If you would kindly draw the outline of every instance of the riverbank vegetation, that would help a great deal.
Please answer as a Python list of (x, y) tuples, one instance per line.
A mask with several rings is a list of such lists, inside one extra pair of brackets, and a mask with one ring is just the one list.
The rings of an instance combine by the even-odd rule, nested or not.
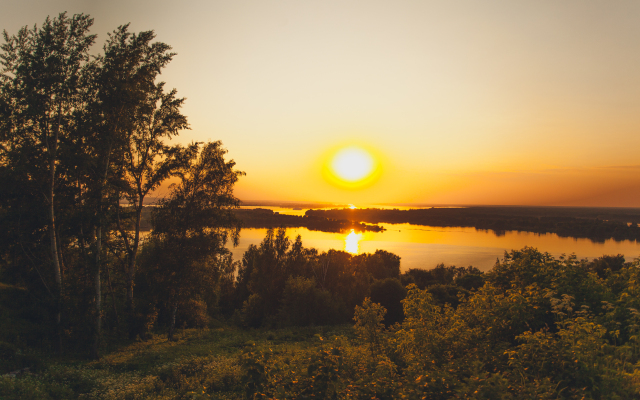
[[(167, 323), (156, 320), (144, 337), (132, 342), (112, 342), (103, 358), (91, 362), (71, 353), (59, 358), (40, 348), (3, 342), (4, 368), (31, 368), (15, 378), (0, 377), (0, 394), (5, 398), (170, 398), (352, 398), (356, 399), (545, 398), (635, 398), (640, 397), (638, 284), (640, 272), (638, 262), (625, 262), (623, 257), (603, 257), (588, 263), (569, 257), (556, 259), (529, 247), (508, 253), (488, 274), (467, 269), (441, 266), (431, 271), (407, 271), (398, 280), (372, 279), (362, 302), (354, 307), (350, 320), (310, 320), (321, 310), (335, 312), (341, 291), (318, 285), (313, 278), (290, 277), (281, 292), (276, 313), (269, 313), (248, 299), (255, 295), (268, 297), (267, 288), (254, 288), (235, 318), (226, 319), (220, 310), (191, 308), (191, 319), (185, 318), (171, 341), (165, 335)], [(457, 302), (450, 303), (438, 287), (445, 285), (458, 288)], [(9, 310), (3, 301), (3, 316), (19, 322), (21, 310)], [(3, 294), (22, 290), (3, 286)], [(27, 322), (13, 331), (34, 328)], [(7, 327), (3, 325), (3, 339), (7, 340)], [(264, 251), (270, 239), (266, 238), (261, 247)], [(260, 329), (246, 328), (251, 322)], [(258, 277), (266, 270), (249, 274)], [(236, 289), (243, 288), (238, 278)]]
[(603, 242), (607, 239), (640, 241), (640, 209), (629, 208), (625, 209), (596, 208), (548, 207), (526, 207), (473, 206), (473, 207), (413, 209), (408, 210), (368, 208), (364, 209), (355, 209), (307, 210), (306, 217), (337, 219), (365, 222), (373, 224), (388, 223), (400, 224), (405, 223), (417, 225), (448, 227), (473, 227), (477, 229), (490, 230), (501, 236), (507, 231), (521, 231), (541, 234), (554, 233), (562, 237), (587, 238), (595, 242)]
[(384, 228), (376, 224), (369, 224), (351, 220), (343, 219), (333, 219), (315, 216), (302, 216), (282, 214), (269, 209), (261, 208), (256, 208), (252, 209), (238, 209), (234, 210), (234, 215), (243, 222), (243, 227), (248, 228), (266, 228), (289, 227), (304, 227), (310, 230), (341, 233), (352, 229), (357, 232), (373, 231), (378, 232), (384, 231)]

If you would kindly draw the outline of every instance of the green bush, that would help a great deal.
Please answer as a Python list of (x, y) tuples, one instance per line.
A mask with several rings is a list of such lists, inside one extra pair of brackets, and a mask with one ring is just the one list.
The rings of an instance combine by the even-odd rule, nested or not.
[(179, 304), (179, 310), (181, 311), (176, 314), (176, 326), (184, 328), (202, 328), (208, 326), (210, 319), (207, 308), (207, 304), (203, 300), (187, 299)]
[(243, 325), (247, 327), (251, 327), (256, 328), (261, 327), (265, 319), (265, 306), (263, 300), (259, 294), (254, 293), (250, 295), (248, 299), (243, 303), (241, 314), (241, 320)]
[(381, 305), (387, 310), (384, 320), (384, 325), (389, 326), (402, 321), (404, 319), (404, 315), (402, 307), (402, 301), (406, 295), (406, 291), (399, 280), (396, 278), (386, 278), (388, 279), (377, 280), (370, 286), (370, 296), (372, 301)]
[(286, 282), (280, 309), (278, 316), (278, 320), (282, 326), (296, 326), (323, 325), (332, 324), (340, 321), (345, 313), (345, 309), (336, 302), (328, 291), (317, 288), (315, 280), (302, 277), (291, 278)]

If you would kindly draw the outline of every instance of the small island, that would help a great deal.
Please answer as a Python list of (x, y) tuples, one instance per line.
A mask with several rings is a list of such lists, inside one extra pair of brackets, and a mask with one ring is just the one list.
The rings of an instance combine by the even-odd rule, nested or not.
[(376, 224), (363, 223), (342, 218), (329, 218), (321, 216), (309, 215), (301, 216), (282, 214), (266, 208), (256, 208), (254, 209), (238, 209), (234, 211), (236, 217), (243, 222), (243, 227), (248, 228), (266, 228), (289, 227), (287, 228), (302, 227), (317, 231), (341, 233), (351, 230), (358, 232), (363, 232), (367, 231), (380, 232), (386, 229)]
[(531, 207), (473, 206), (475, 207), (411, 209), (407, 210), (370, 208), (364, 209), (352, 209), (348, 208), (325, 210), (308, 210), (305, 216), (312, 218), (338, 219), (365, 223), (378, 224), (382, 223), (395, 224), (407, 223), (416, 225), (446, 227), (472, 227), (483, 230), (490, 230), (501, 236), (507, 231), (522, 231), (540, 234), (553, 233), (561, 237), (587, 238), (595, 242), (603, 242), (608, 239), (621, 240), (640, 240), (640, 208), (610, 208), (548, 207)]

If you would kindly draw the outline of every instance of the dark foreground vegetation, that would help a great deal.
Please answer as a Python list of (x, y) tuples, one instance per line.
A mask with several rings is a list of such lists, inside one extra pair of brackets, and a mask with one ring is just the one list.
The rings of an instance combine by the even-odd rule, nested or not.
[(562, 237), (587, 238), (596, 242), (602, 242), (608, 239), (623, 240), (640, 240), (640, 209), (632, 209), (548, 207), (486, 207), (440, 208), (402, 210), (374, 209), (355, 209), (309, 210), (305, 213), (307, 217), (338, 219), (376, 224), (383, 223), (407, 223), (419, 225), (447, 227), (473, 227), (477, 229), (491, 230), (500, 235), (507, 231), (524, 231), (542, 234), (555, 233)]
[[(597, 398), (640, 398), (639, 345), (640, 263), (626, 262), (622, 256), (607, 256), (588, 262), (569, 257), (557, 259), (529, 247), (509, 253), (489, 272), (440, 265), (430, 271), (412, 270), (401, 273), (399, 257), (383, 250), (359, 255), (333, 250), (321, 253), (287, 237), (284, 229), (270, 229), (260, 246), (251, 246), (240, 261), (234, 262), (225, 244), (238, 239), (240, 224), (233, 211), (240, 205), (232, 190), (240, 175), (219, 142), (171, 147), (166, 141), (188, 125), (180, 110), (183, 100), (155, 80), (173, 55), (168, 45), (153, 42), (153, 32), (130, 33), (124, 25), (108, 36), (102, 55), (88, 57), (95, 37), (87, 32), (93, 21), (85, 15), (61, 16), (6, 38), (1, 52), (0, 104), (0, 326), (0, 399), (288, 398), (301, 399)], [(151, 233), (140, 235), (146, 196), (170, 176), (176, 178), (169, 195), (151, 209)]]
[[(640, 397), (639, 289), (640, 267), (637, 261), (629, 263), (621, 256), (607, 256), (585, 263), (570, 257), (556, 259), (531, 248), (510, 252), (486, 274), (471, 268), (437, 266), (434, 270), (410, 270), (400, 275), (391, 254), (352, 256), (338, 251), (319, 255), (294, 243), (278, 256), (271, 246), (285, 238), (276, 232), (246, 254), (237, 279), (211, 285), (209, 298), (217, 297), (213, 304), (196, 297), (182, 303), (181, 329), (169, 341), (164, 333), (169, 323), (158, 318), (148, 325), (144, 336), (133, 342), (114, 339), (100, 361), (85, 361), (75, 353), (57, 357), (29, 339), (46, 329), (33, 313), (25, 290), (5, 285), (1, 288), (2, 310), (2, 367), (5, 371), (30, 367), (18, 377), (0, 377), (0, 397), (9, 399), (126, 398), (244, 398), (445, 399), (458, 398), (481, 399), (613, 399), (631, 399)], [(310, 264), (331, 256), (333, 261), (327, 264), (326, 279), (319, 281)], [(285, 281), (278, 289), (259, 284), (266, 273)], [(223, 286), (228, 285), (227, 296), (237, 296), (235, 302), (225, 300)]]

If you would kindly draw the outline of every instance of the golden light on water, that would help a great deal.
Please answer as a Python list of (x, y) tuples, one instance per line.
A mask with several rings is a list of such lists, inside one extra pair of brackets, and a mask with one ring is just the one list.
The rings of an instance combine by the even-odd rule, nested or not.
[(368, 186), (375, 182), (380, 175), (381, 169), (380, 157), (375, 155), (373, 151), (362, 146), (356, 145), (351, 145), (332, 151), (324, 163), (323, 170), (323, 174), (327, 180), (337, 186), (348, 189), (360, 189)]
[(359, 242), (362, 238), (362, 233), (357, 233), (357, 235), (353, 229), (351, 229), (350, 233), (346, 236), (345, 241), (345, 251), (352, 254), (358, 254), (359, 250)]

